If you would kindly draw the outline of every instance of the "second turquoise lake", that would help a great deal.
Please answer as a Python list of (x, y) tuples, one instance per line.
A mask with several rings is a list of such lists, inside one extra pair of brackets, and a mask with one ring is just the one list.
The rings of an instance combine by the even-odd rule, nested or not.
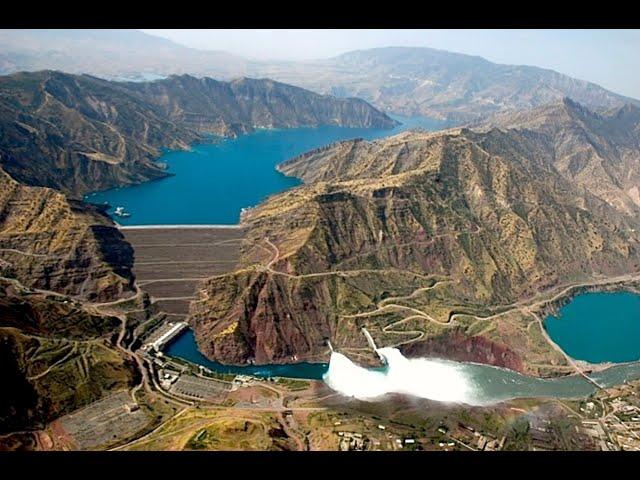
[(640, 360), (640, 295), (628, 292), (608, 292), (606, 293), (584, 293), (576, 296), (567, 304), (559, 309), (559, 314), (545, 318), (545, 327), (550, 337), (569, 355), (573, 358), (593, 363), (612, 362), (618, 363)]

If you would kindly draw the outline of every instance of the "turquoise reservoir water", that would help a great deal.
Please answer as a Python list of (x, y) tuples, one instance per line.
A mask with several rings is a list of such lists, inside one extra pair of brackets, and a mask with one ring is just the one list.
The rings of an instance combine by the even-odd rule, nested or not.
[[(464, 376), (472, 387), (474, 404), (489, 404), (515, 398), (551, 397), (564, 398), (585, 397), (595, 392), (596, 387), (581, 376), (575, 375), (551, 379), (543, 379), (526, 376), (510, 370), (472, 363), (443, 361), (443, 364), (451, 365)], [(284, 377), (321, 380), (328, 369), (329, 365), (324, 363), (300, 363), (285, 365), (260, 365), (236, 366), (224, 365), (210, 360), (200, 354), (192, 330), (186, 330), (166, 347), (165, 354), (183, 359), (208, 368), (214, 372), (251, 375), (264, 378), (280, 376)], [(635, 362), (612, 367), (591, 375), (595, 380), (605, 387), (612, 386), (640, 378), (640, 363)], [(422, 379), (417, 373), (413, 381), (418, 382)], [(371, 369), (382, 373), (386, 369)]]
[(215, 362), (208, 359), (198, 350), (194, 335), (192, 331), (189, 329), (170, 342), (165, 351), (166, 354), (187, 360), (195, 364), (201, 365), (213, 371), (220, 373), (242, 374), (260, 377), (273, 377), (278, 376), (291, 378), (314, 379), (318, 380), (322, 379), (322, 375), (327, 371), (328, 365), (323, 363), (307, 363), (303, 362), (294, 364), (284, 365), (256, 365), (238, 366), (226, 365)]
[(394, 134), (410, 128), (419, 127), (431, 130), (442, 128), (446, 125), (440, 121), (424, 118), (410, 118), (394, 116), (403, 124), (391, 130), (348, 128), (330, 126), (276, 130), (262, 130), (233, 139), (221, 139), (217, 143), (194, 145), (190, 151), (174, 151), (164, 154), (158, 161), (168, 164), (168, 171), (175, 176), (134, 186), (114, 189), (87, 195), (85, 199), (93, 203), (107, 202), (111, 207), (110, 214), (118, 206), (124, 207), (131, 217), (113, 217), (122, 225), (185, 224), (237, 224), (241, 208), (255, 206), (270, 195), (298, 185), (300, 181), (282, 174), (274, 169), (277, 164), (310, 150), (337, 141), (356, 138), (374, 139)]
[(593, 363), (610, 362), (627, 362), (640, 360), (640, 296), (629, 292), (585, 293), (577, 296), (559, 310), (558, 316), (550, 316), (545, 319), (545, 327), (551, 338), (571, 357)]

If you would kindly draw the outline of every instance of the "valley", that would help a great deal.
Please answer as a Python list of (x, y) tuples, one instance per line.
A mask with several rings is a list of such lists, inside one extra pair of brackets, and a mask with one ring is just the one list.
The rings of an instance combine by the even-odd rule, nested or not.
[[(199, 51), (129, 31), (127, 49), (106, 32), (43, 32), (24, 48), (16, 41), (25, 31), (0, 33), (0, 109), (0, 362), (6, 386), (0, 398), (0, 450), (544, 450), (549, 449), (640, 450), (640, 361), (636, 309), (640, 286), (640, 111), (638, 101), (546, 69), (492, 63), (482, 58), (425, 48), (393, 47), (348, 52), (334, 58), (296, 62), (250, 61), (222, 52)], [(102, 63), (77, 64), (78, 52), (88, 55), (78, 38), (107, 45)], [(70, 51), (45, 57), (28, 50), (42, 42)], [(135, 52), (144, 43), (147, 56)]]

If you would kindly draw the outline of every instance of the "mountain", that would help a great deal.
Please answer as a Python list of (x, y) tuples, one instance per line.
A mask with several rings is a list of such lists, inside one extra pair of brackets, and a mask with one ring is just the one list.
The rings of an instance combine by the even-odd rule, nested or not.
[[(636, 215), (640, 214), (640, 170), (637, 165), (640, 148), (640, 107), (629, 104), (598, 114), (567, 97), (560, 101), (533, 109), (496, 114), (469, 126), (476, 131), (489, 132), (495, 128), (515, 132), (530, 137), (538, 137), (544, 160), (567, 180), (597, 196), (622, 212)], [(360, 141), (340, 145), (342, 155), (327, 156), (325, 147), (285, 162), (277, 168), (284, 173), (302, 178), (308, 183), (347, 178), (351, 179), (385, 175), (406, 167), (391, 163), (396, 160), (393, 156), (365, 166), (350, 161), (356, 150), (366, 144)]]
[(89, 205), (66, 198), (63, 194), (52, 189), (21, 185), (0, 169), (0, 276), (14, 278), (24, 286), (73, 296), (84, 300), (105, 301), (133, 294), (133, 250), (113, 224), (106, 214)]
[(172, 121), (198, 132), (222, 135), (235, 135), (251, 131), (256, 128), (287, 128), (305, 126), (334, 125), (349, 127), (380, 128), (392, 128), (396, 122), (364, 101), (356, 98), (347, 99), (317, 94), (304, 89), (266, 79), (239, 78), (226, 83), (207, 78), (200, 79), (187, 75), (183, 75), (153, 82), (127, 84), (126, 88), (151, 105)]
[(143, 79), (154, 74), (177, 74), (197, 72), (219, 78), (229, 78), (246, 74), (247, 60), (222, 51), (202, 51), (182, 46), (171, 41), (135, 30), (99, 29), (13, 29), (0, 31), (0, 75), (22, 71), (57, 70), (78, 74), (88, 73), (106, 78), (116, 79), (137, 78)]
[(539, 135), (542, 143), (550, 146), (554, 156), (550, 163), (568, 180), (588, 190), (621, 211), (635, 215), (640, 214), (640, 171), (638, 167), (638, 153), (640, 149), (640, 110), (638, 106), (629, 104), (598, 114), (568, 98), (559, 102), (528, 111), (523, 111), (511, 114), (498, 114), (488, 119), (478, 127), (486, 129), (495, 127)]
[(0, 30), (0, 73), (53, 69), (76, 73), (87, 73), (111, 79), (135, 78), (142, 79), (186, 73), (197, 76), (207, 76), (222, 80), (229, 80), (239, 77), (266, 77), (321, 93), (344, 97), (359, 97), (383, 110), (411, 116), (420, 115), (462, 124), (499, 111), (533, 108), (568, 97), (591, 108), (613, 108), (638, 101), (611, 92), (595, 84), (538, 67), (495, 64), (480, 57), (421, 47), (386, 47), (349, 52), (333, 58), (313, 61), (252, 61), (220, 51), (202, 51), (179, 45), (163, 38), (130, 30)]
[[(553, 136), (522, 128), (458, 128), (435, 133), (409, 132), (371, 142), (354, 139), (310, 152), (279, 166), (281, 172), (300, 177), (305, 185), (273, 197), (244, 216), (248, 234), (239, 270), (207, 280), (192, 305), (190, 318), (200, 347), (209, 358), (232, 363), (251, 361), (264, 363), (327, 359), (326, 337), (342, 352), (360, 356), (367, 345), (358, 328), (366, 326), (380, 345), (401, 345), (409, 351), (495, 364), (540, 375), (542, 365), (563, 362), (545, 341), (534, 316), (512, 305), (564, 284), (635, 272), (640, 264), (638, 218), (589, 189), (581, 176), (570, 177), (555, 168), (565, 145), (557, 138), (572, 138), (572, 149), (601, 149), (590, 134), (574, 136), (571, 124), (558, 124)], [(620, 149), (634, 115), (630, 108), (606, 117), (613, 132), (606, 141)], [(600, 117), (573, 103), (563, 102), (551, 108), (556, 112), (569, 111), (579, 119)], [(483, 320), (502, 312), (498, 321)], [(636, 166), (640, 156), (636, 148)]]
[(199, 139), (198, 135), (165, 119), (151, 107), (124, 90), (119, 85), (88, 76), (77, 76), (56, 72), (45, 71), (30, 73), (20, 73), (0, 78), (0, 164), (15, 179), (26, 184), (52, 187), (75, 195), (119, 185), (135, 183), (163, 177), (167, 174), (152, 160), (160, 154), (160, 147), (187, 148), (188, 143)]
[(608, 91), (598, 85), (566, 76), (551, 70), (534, 67), (495, 64), (479, 57), (426, 48), (404, 47), (388, 47), (350, 52), (331, 59), (299, 65), (287, 64), (264, 69), (261, 73), (270, 77), (317, 91), (342, 96), (355, 96), (365, 99), (381, 109), (410, 116), (421, 115), (462, 124), (498, 111), (527, 109), (560, 100), (567, 96), (591, 108), (610, 108), (637, 101)]
[(254, 129), (299, 126), (314, 126), (322, 124), (384, 128), (393, 126), (397, 123), (360, 99), (339, 99), (314, 93), (268, 80), (243, 79), (227, 83), (206, 78), (200, 79), (184, 75), (148, 83), (113, 82), (85, 75), (74, 75), (51, 71), (21, 73), (0, 77), (0, 165), (15, 179), (26, 184), (51, 187), (76, 196), (92, 191), (160, 178), (168, 174), (154, 161), (161, 153), (161, 148), (182, 149), (207, 135), (234, 135)]
[(133, 250), (107, 216), (94, 207), (69, 199), (61, 193), (48, 188), (26, 186), (17, 182), (0, 169), (0, 356), (3, 376), (7, 383), (0, 402), (0, 433), (43, 427), (48, 421), (98, 399), (108, 392), (133, 386), (138, 374), (131, 361), (114, 348), (112, 339), (121, 325), (120, 318), (100, 313), (95, 302), (111, 302), (136, 297), (132, 272)]

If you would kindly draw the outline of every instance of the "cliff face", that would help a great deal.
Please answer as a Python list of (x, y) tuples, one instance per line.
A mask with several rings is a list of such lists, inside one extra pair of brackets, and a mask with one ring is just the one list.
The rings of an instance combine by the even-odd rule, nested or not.
[(481, 335), (470, 336), (462, 331), (453, 329), (441, 335), (435, 336), (423, 341), (413, 342), (402, 346), (400, 350), (406, 357), (425, 357), (446, 358), (454, 361), (481, 363), (497, 366), (520, 372), (528, 372), (520, 356), (503, 343), (496, 343)]
[(273, 128), (280, 127), (313, 126), (324, 124), (384, 128), (394, 126), (395, 122), (363, 101), (355, 99), (336, 99), (267, 80), (241, 80), (228, 83), (207, 79), (200, 80), (186, 75), (148, 83), (127, 83), (111, 82), (84, 75), (74, 75), (49, 71), (0, 76), (0, 165), (17, 181), (31, 185), (51, 187), (75, 196), (94, 190), (98, 190), (160, 178), (167, 174), (154, 160), (159, 156), (162, 148), (181, 149), (202, 138), (204, 133), (226, 136), (250, 131), (255, 127)]
[[(494, 344), (484, 356), (499, 365), (512, 366), (531, 361), (538, 348), (553, 357), (547, 344), (530, 345), (529, 323), (533, 320), (524, 314), (487, 325), (481, 319), (553, 286), (594, 276), (635, 272), (639, 267), (637, 220), (567, 178), (552, 165), (558, 149), (537, 132), (493, 129), (482, 131), (459, 129), (431, 134), (412, 132), (373, 142), (349, 141), (299, 158), (280, 166), (283, 172), (300, 176), (309, 184), (271, 198), (244, 218), (249, 228), (241, 270), (207, 280), (192, 306), (191, 319), (200, 347), (209, 357), (228, 362), (252, 360), (265, 363), (307, 359), (326, 359), (325, 337), (343, 352), (366, 347), (358, 328), (365, 324), (381, 345), (399, 344), (441, 336), (453, 325), (472, 338), (484, 324)], [(452, 337), (451, 344), (467, 344)]]
[(2, 276), (15, 278), (28, 287), (49, 290), (91, 301), (106, 301), (133, 294), (133, 250), (107, 216), (94, 208), (80, 202), (70, 201), (62, 194), (48, 188), (22, 186), (0, 170), (0, 256)]

